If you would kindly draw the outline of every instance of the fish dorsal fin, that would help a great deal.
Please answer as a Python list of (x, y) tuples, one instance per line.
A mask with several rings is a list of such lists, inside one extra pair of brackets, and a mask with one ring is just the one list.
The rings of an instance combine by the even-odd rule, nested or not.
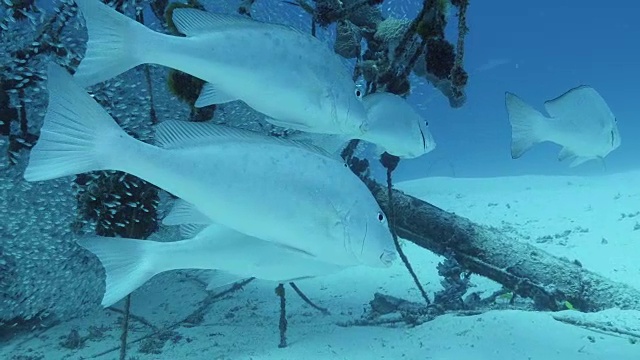
[(214, 84), (210, 83), (205, 83), (202, 88), (200, 92), (199, 96), (194, 104), (195, 108), (199, 108), (211, 105), (214, 105), (226, 103), (233, 101), (238, 100), (238, 98), (225, 93), (219, 90)]
[(212, 122), (195, 122), (168, 120), (161, 123), (155, 126), (155, 141), (158, 146), (169, 149), (182, 148), (187, 148), (218, 143), (231, 140), (238, 141), (265, 141), (266, 135), (255, 132), (222, 125), (215, 124)]
[(613, 114), (604, 100), (595, 89), (586, 85), (583, 85), (573, 88), (556, 98), (545, 102), (544, 104), (546, 112), (552, 117), (562, 119), (571, 119), (588, 118), (597, 119), (600, 123), (607, 117), (613, 118)]
[(188, 36), (193, 36), (231, 29), (245, 29), (254, 27), (278, 27), (284, 30), (296, 32), (302, 35), (312, 37), (307, 33), (294, 27), (282, 24), (264, 22), (243, 15), (235, 14), (220, 14), (192, 8), (176, 8), (173, 12), (172, 19), (179, 32)]
[(211, 272), (206, 290), (215, 290), (225, 286), (230, 285), (235, 283), (246, 279), (221, 270), (212, 270)]
[(182, 199), (177, 199), (174, 204), (171, 210), (161, 222), (165, 225), (199, 224), (208, 225), (212, 223), (212, 220), (201, 212), (192, 204)]
[(176, 8), (173, 12), (172, 19), (179, 32), (188, 36), (192, 36), (230, 29), (231, 28), (245, 28), (262, 24), (262, 23), (246, 16), (231, 14), (221, 14), (190, 8)]
[(229, 141), (249, 143), (271, 143), (300, 148), (313, 152), (332, 159), (343, 161), (332, 154), (317, 146), (304, 142), (275, 137), (253, 131), (222, 125), (216, 124), (212, 122), (194, 122), (169, 120), (162, 122), (155, 127), (155, 141), (158, 146), (168, 149), (189, 148), (214, 144), (215, 145)]
[(199, 224), (181, 224), (179, 227), (180, 234), (181, 238), (185, 239), (189, 239), (193, 238), (202, 232), (209, 225)]

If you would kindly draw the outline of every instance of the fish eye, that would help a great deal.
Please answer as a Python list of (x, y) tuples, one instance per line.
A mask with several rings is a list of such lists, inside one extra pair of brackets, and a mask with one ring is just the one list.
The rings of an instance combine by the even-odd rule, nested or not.
[(426, 119), (425, 121), (425, 125), (428, 126), (429, 126), (429, 123)]
[(362, 92), (358, 87), (357, 89), (356, 87), (355, 92), (356, 97), (360, 98), (361, 96), (362, 98)]
[(378, 215), (377, 215), (379, 222), (383, 222), (385, 218), (383, 213), (382, 212), (378, 212)]

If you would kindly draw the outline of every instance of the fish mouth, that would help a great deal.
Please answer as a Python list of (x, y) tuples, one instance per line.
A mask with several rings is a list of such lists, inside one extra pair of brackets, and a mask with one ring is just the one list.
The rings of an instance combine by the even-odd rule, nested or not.
[(388, 250), (384, 250), (382, 254), (380, 255), (380, 259), (382, 263), (385, 267), (390, 267), (394, 261), (397, 257), (397, 255), (395, 251)]

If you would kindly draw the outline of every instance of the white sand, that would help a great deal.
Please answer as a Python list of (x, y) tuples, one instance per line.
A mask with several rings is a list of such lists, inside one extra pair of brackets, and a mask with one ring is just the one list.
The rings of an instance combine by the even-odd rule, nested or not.
[[(414, 328), (360, 327), (339, 327), (336, 322), (359, 319), (376, 291), (414, 301), (420, 301), (420, 297), (404, 267), (399, 263), (390, 269), (353, 268), (334, 275), (297, 283), (310, 298), (331, 310), (332, 315), (325, 316), (307, 306), (287, 287), (289, 334), (289, 348), (278, 349), (278, 330), (279, 304), (272, 283), (253, 282), (244, 289), (212, 305), (201, 324), (193, 327), (177, 326), (173, 340), (166, 341), (159, 354), (140, 354), (141, 342), (130, 346), (128, 358), (153, 359), (433, 359), (565, 360), (640, 359), (640, 343), (633, 344), (629, 337), (588, 330), (555, 319), (574, 318), (640, 334), (640, 312), (611, 309), (600, 313), (584, 314), (574, 311), (555, 312), (493, 311), (476, 316), (443, 316)], [(587, 268), (610, 278), (640, 288), (640, 230), (633, 230), (640, 220), (640, 171), (594, 178), (525, 176), (504, 178), (470, 179), (433, 178), (397, 184), (399, 188), (443, 208), (481, 223), (495, 226), (556, 255), (578, 260)], [(118, 313), (100, 309), (93, 316), (74, 320), (47, 330), (37, 337), (25, 336), (14, 339), (0, 349), (0, 359), (11, 359), (15, 355), (44, 355), (44, 359), (76, 359), (87, 358), (119, 344)], [(207, 295), (202, 286), (191, 276), (193, 272), (175, 272), (159, 275), (132, 295), (133, 313), (160, 327), (183, 318)], [(430, 294), (440, 289), (435, 267), (440, 258), (407, 242), (405, 250)], [(74, 328), (84, 337), (92, 327), (103, 327), (104, 337), (87, 340), (81, 349), (66, 350), (58, 344)], [(484, 290), (488, 293), (500, 287), (490, 281), (474, 276), (475, 291)], [(133, 320), (129, 339), (135, 339), (149, 333), (151, 329)], [(118, 359), (118, 352), (112, 352), (98, 359)]]

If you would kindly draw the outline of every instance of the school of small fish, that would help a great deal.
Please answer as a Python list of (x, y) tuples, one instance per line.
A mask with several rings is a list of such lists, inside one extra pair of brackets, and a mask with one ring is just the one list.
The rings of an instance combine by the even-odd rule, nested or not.
[[(386, 216), (365, 184), (346, 166), (339, 153), (350, 139), (364, 140), (374, 146), (378, 155), (385, 152), (401, 158), (416, 158), (435, 150), (436, 144), (425, 119), (402, 97), (388, 92), (363, 93), (337, 55), (316, 37), (286, 26), (257, 21), (240, 15), (225, 15), (180, 7), (173, 12), (173, 21), (184, 37), (156, 32), (97, 0), (74, 0), (86, 24), (88, 35), (86, 52), (73, 76), (57, 64), (49, 63), (47, 77), (48, 105), (39, 139), (32, 149), (24, 177), (27, 181), (42, 181), (99, 170), (119, 170), (138, 177), (178, 197), (171, 212), (163, 220), (163, 224), (180, 226), (183, 241), (163, 242), (94, 236), (80, 239), (77, 243), (95, 255), (106, 270), (106, 290), (101, 303), (105, 308), (122, 299), (157, 274), (174, 269), (215, 269), (208, 288), (213, 288), (251, 277), (276, 282), (301, 280), (334, 273), (351, 266), (390, 267), (398, 255)], [(128, 135), (84, 88), (108, 80), (139, 65), (152, 63), (185, 72), (206, 82), (195, 105), (199, 107), (239, 100), (265, 116), (265, 120), (277, 126), (299, 131), (286, 139), (208, 122), (164, 121), (156, 126), (153, 145)], [(559, 159), (572, 158), (572, 167), (593, 159), (602, 159), (621, 145), (616, 120), (606, 103), (592, 87), (580, 86), (545, 104), (548, 118), (511, 93), (506, 93), (506, 106), (512, 129), (512, 158), (517, 158), (538, 142), (550, 141), (563, 146)]]

